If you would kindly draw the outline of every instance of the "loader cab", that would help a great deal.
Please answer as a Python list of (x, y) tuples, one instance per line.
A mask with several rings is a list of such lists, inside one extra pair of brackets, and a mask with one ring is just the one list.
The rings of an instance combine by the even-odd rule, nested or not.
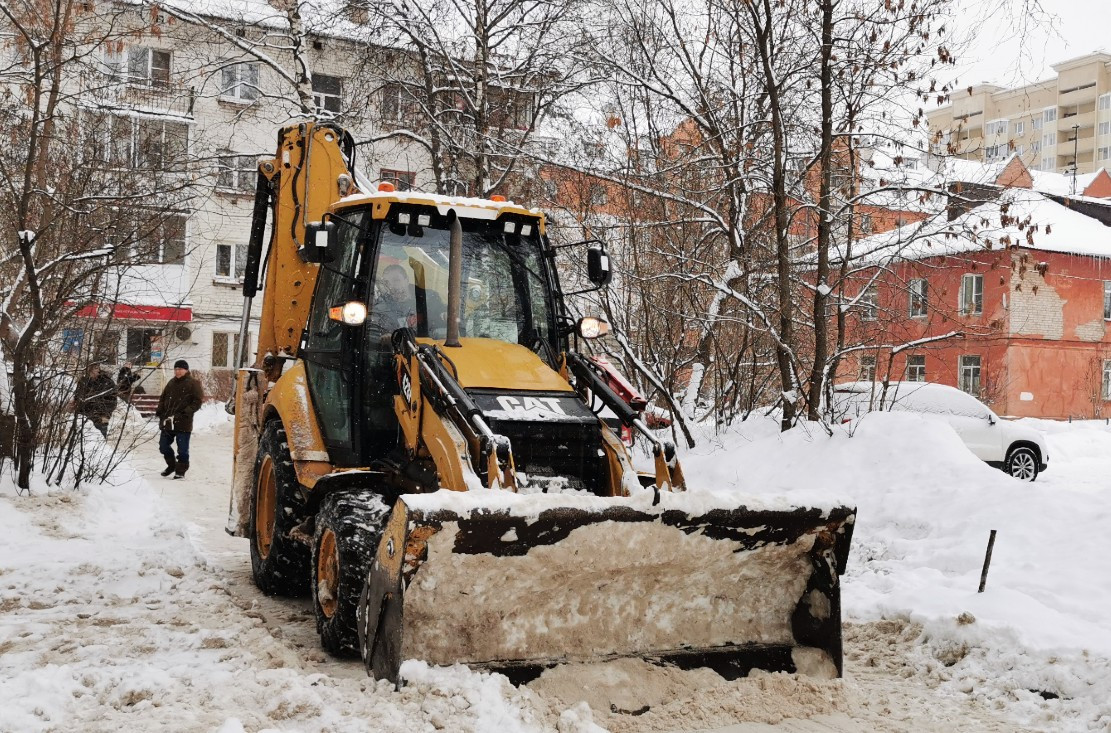
[[(369, 206), (345, 208), (335, 212), (331, 250), (322, 264), (300, 353), (305, 362), (310, 392), (328, 450), (336, 466), (365, 466), (389, 453), (399, 443), (398, 425), (392, 402), (399, 385), (393, 367), (392, 335), (399, 328), (410, 328), (421, 338), (443, 341), (447, 332), (450, 217), (433, 206), (393, 202), (385, 219), (375, 219)], [(537, 217), (503, 212), (497, 219), (460, 216), (463, 233), (460, 335), (524, 344), (555, 369), (566, 338), (559, 326), (562, 309), (551, 258), (546, 255)], [(357, 327), (336, 322), (332, 308), (352, 300), (367, 304), (366, 320)]]

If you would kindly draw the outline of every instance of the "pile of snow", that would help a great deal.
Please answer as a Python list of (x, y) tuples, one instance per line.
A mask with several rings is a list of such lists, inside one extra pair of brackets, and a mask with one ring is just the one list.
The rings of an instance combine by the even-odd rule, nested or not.
[(207, 432), (233, 423), (235, 417), (228, 413), (223, 402), (205, 402), (193, 417), (193, 432)]
[[(1000, 703), (1020, 703), (1030, 725), (1051, 723), (1054, 730), (1105, 730), (1111, 723), (1111, 630), (1105, 610), (1111, 606), (1106, 561), (1111, 554), (1111, 489), (1107, 481), (1111, 450), (1111, 426), (1023, 421), (1033, 427), (1050, 427), (1050, 467), (1034, 484), (1019, 482), (973, 457), (952, 429), (937, 421), (907, 413), (871, 413), (848, 426), (835, 428), (832, 436), (802, 428), (767, 437), (767, 422), (750, 431), (747, 423), (685, 457), (684, 469), (703, 486), (729, 486), (741, 491), (806, 497), (817, 488), (853, 495), (859, 514), (843, 588), (844, 618), (858, 621), (904, 617), (923, 625), (924, 654), (934, 656), (938, 674), (957, 690)], [(985, 593), (977, 592), (989, 536), (991, 530), (998, 530)]]

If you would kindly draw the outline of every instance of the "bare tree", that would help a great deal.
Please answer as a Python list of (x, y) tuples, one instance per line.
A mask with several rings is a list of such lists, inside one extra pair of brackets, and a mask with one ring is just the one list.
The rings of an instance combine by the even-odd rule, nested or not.
[(408, 139), (425, 149), (437, 192), (485, 196), (520, 185), (522, 154), (534, 149), (541, 123), (563, 97), (583, 85), (588, 77), (581, 52), (582, 36), (576, 23), (585, 3), (554, 0), (469, 0), (465, 2), (368, 0), (358, 3), (367, 20), (367, 59), (383, 73), (382, 83), (376, 87), (385, 133), (371, 142)]
[(57, 451), (66, 442), (56, 420), (70, 420), (66, 407), (75, 376), (91, 352), (62, 346), (65, 340), (82, 331), (99, 309), (138, 289), (158, 289), (141, 266), (184, 258), (183, 226), (193, 181), (187, 174), (187, 128), (170, 118), (130, 113), (115, 106), (111, 95), (99, 94), (117, 87), (116, 70), (105, 66), (103, 53), (134, 27), (125, 28), (125, 10), (68, 0), (13, 5), (0, 1), (0, 19), (8, 32), (0, 68), (0, 129), (7, 143), (0, 153), (0, 335), (12, 369), (12, 409), (15, 419), (15, 462), (18, 488), (27, 491), (35, 462), (45, 475), (57, 468)]

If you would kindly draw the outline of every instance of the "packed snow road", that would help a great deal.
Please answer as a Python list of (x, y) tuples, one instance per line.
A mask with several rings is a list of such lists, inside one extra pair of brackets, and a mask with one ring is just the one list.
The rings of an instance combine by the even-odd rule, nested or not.
[[(881, 499), (861, 485), (861, 522), (846, 578), (845, 679), (832, 682), (768, 674), (728, 683), (708, 672), (682, 673), (634, 662), (556, 669), (527, 687), (514, 688), (501, 676), (406, 663), (403, 689), (369, 680), (359, 662), (333, 660), (320, 651), (308, 602), (264, 597), (251, 584), (247, 541), (225, 535), (231, 430), (214, 409), (206, 407), (209, 426), (193, 435), (193, 466), (184, 482), (157, 477), (162, 464), (153, 441), (142, 446), (131, 461), (142, 478), (122, 476), (118, 485), (16, 498), (7, 483), (0, 492), (0, 732), (67, 730), (221, 731), (456, 731), (594, 733), (598, 731), (838, 732), (857, 731), (1103, 731), (1111, 721), (1111, 673), (1102, 637), (1087, 655), (1070, 648), (1062, 624), (1083, 636), (1106, 585), (1089, 574), (1088, 601), (1047, 596), (1071, 594), (1073, 577), (1043, 551), (1047, 569), (1039, 574), (1002, 539), (1013, 536), (1005, 512), (990, 517), (1000, 528), (999, 568), (988, 581), (1001, 589), (992, 603), (973, 606), (979, 566), (967, 569), (958, 538), (943, 528), (970, 521), (970, 509), (933, 484), (920, 486), (923, 496), (884, 499), (890, 506), (867, 507)], [(948, 436), (927, 434), (904, 422), (884, 425), (884, 439), (862, 432), (848, 441), (749, 434), (718, 448), (740, 465), (754, 449), (786, 475), (788, 454), (821, 466), (812, 483), (838, 485), (862, 471), (856, 451), (864, 451), (892, 492), (902, 489), (887, 471), (900, 442), (914, 443), (933, 459), (936, 482), (955, 481), (950, 459), (983, 486), (997, 477), (961, 460)], [(1094, 533), (1111, 515), (1104, 490), (1093, 477), (1111, 469), (1111, 432), (1050, 434), (1061, 461), (1032, 489), (999, 483), (1022, 503), (1056, 491), (1077, 502), (1077, 522), (1060, 530), (1067, 535)], [(1042, 593), (1037, 609), (1054, 649), (1034, 649), (1025, 642), (1020, 611)], [(1047, 587), (1020, 587), (1006, 566), (1016, 573), (1057, 575)], [(968, 582), (974, 587), (952, 607), (975, 609), (959, 619), (944, 603)], [(1103, 572), (1097, 558), (1077, 558), (1079, 574)], [(1002, 607), (1018, 631), (987, 623)], [(697, 477), (724, 480), (692, 456)], [(918, 501), (939, 504), (934, 516), (921, 516)], [(907, 612), (916, 598), (922, 598), (923, 614)], [(1041, 506), (1046, 521), (1063, 519)], [(775, 484), (770, 475), (752, 479)]]

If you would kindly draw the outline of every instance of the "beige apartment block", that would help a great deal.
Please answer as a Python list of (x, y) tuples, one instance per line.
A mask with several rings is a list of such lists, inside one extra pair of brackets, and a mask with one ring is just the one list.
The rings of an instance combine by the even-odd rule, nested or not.
[(988, 163), (1003, 161), (1015, 152), (1029, 169), (1068, 174), (1084, 174), (1111, 167), (1111, 54), (1097, 52), (1057, 63), (1053, 67), (1057, 77), (1012, 89), (989, 84), (977, 85), (951, 93), (951, 103), (927, 114), (933, 155), (954, 154), (960, 158)]

